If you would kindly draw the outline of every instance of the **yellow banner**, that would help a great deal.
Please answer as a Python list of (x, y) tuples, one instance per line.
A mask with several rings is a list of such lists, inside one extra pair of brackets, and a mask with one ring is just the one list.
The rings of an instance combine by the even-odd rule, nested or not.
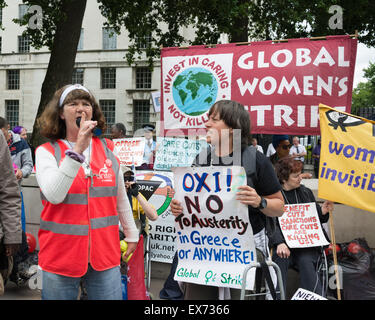
[(318, 196), (321, 198), (341, 203), (368, 211), (375, 212), (375, 121), (371, 121), (367, 119), (336, 110), (320, 103), (319, 108), (321, 135), (321, 149), (319, 173), (319, 179)]

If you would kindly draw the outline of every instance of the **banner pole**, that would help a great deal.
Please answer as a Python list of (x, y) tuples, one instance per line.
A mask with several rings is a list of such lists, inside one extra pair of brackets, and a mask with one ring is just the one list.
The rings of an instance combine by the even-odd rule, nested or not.
[(134, 157), (132, 157), (132, 161), (131, 170), (133, 171), (134, 175), (134, 182), (136, 182), (136, 169), (134, 159)]
[(339, 275), (338, 272), (337, 253), (336, 248), (336, 244), (334, 228), (333, 214), (332, 211), (329, 211), (330, 231), (331, 235), (332, 253), (333, 253), (334, 267), (335, 275), (336, 279), (337, 295), (338, 300), (341, 300), (341, 293), (340, 288), (341, 288)]
[[(316, 36), (318, 37), (313, 37), (307, 38), (310, 40), (324, 40), (328, 37), (326, 36)], [(288, 39), (282, 39), (278, 40), (270, 40), (273, 42), (284, 42), (290, 40)], [(358, 36), (358, 34), (357, 29), (355, 33), (356, 34), (349, 35), (349, 37), (357, 38)]]

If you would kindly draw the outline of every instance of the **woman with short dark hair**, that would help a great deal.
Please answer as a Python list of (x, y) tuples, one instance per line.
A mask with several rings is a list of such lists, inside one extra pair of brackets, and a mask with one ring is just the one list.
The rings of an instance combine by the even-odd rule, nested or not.
[[(203, 152), (197, 156), (194, 166), (205, 166), (216, 165), (223, 166), (244, 165), (244, 154), (248, 148), (251, 140), (250, 127), (250, 117), (243, 105), (235, 101), (229, 100), (221, 100), (213, 104), (208, 113), (208, 120), (205, 124), (207, 131), (206, 137), (207, 141), (211, 146), (211, 152), (207, 153)], [(268, 256), (267, 239), (265, 228), (266, 216), (281, 216), (283, 212), (283, 207), (284, 203), (280, 192), (281, 188), (274, 171), (272, 165), (263, 154), (255, 150), (255, 155), (252, 161), (255, 161), (255, 172), (253, 177), (247, 179), (247, 184), (238, 187), (237, 200), (248, 206), (248, 213), (254, 236), (255, 246), (263, 258)], [(187, 283), (185, 287), (185, 299), (218, 299), (218, 291), (217, 287), (199, 285)], [(171, 203), (171, 211), (176, 216), (183, 214), (183, 208), (179, 200), (173, 199)], [(232, 298), (239, 298), (239, 290), (231, 290)], [(240, 163), (235, 163), (237, 159)], [(252, 179), (252, 183), (248, 182)]]
[(250, 145), (251, 140), (250, 123), (250, 119), (248, 111), (246, 111), (243, 105), (235, 101), (231, 100), (220, 100), (213, 104), (208, 113), (208, 118), (212, 117), (219, 116), (222, 121), (231, 129), (237, 129), (241, 130), (241, 149), (243, 149)]

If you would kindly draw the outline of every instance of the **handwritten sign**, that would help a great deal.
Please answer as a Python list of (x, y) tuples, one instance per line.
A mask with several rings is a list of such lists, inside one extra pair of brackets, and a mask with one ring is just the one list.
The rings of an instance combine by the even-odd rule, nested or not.
[(142, 165), (143, 160), (143, 156), (145, 144), (145, 137), (136, 137), (134, 138), (113, 139), (116, 151), (121, 163), (126, 166), (130, 166), (134, 163), (136, 167)]
[[(238, 166), (228, 167), (218, 167), (173, 168), (176, 194), (175, 198), (182, 202), (183, 212), (175, 219), (177, 235), (177, 246), (179, 262), (174, 276), (174, 280), (200, 284), (223, 287), (241, 288), (243, 280), (243, 269), (252, 262), (256, 262), (256, 255), (252, 229), (248, 216), (248, 208), (235, 199), (238, 186), (246, 185), (246, 176), (244, 168)], [(255, 269), (251, 269), (246, 280), (246, 289), (253, 289)]]
[(327, 300), (327, 299), (317, 294), (307, 290), (300, 288), (295, 292), (295, 293), (291, 299), (292, 300)]
[(301, 248), (328, 245), (328, 243), (323, 233), (322, 227), (320, 223), (315, 203), (305, 203), (301, 204), (290, 204), (284, 206), (284, 214), (278, 218), (283, 235), (289, 248)]
[(161, 170), (169, 170), (173, 167), (190, 167), (196, 157), (200, 152), (202, 148), (207, 146), (206, 141), (200, 140), (190, 140), (178, 138), (157, 137), (157, 148), (155, 161), (154, 165), (154, 169)]

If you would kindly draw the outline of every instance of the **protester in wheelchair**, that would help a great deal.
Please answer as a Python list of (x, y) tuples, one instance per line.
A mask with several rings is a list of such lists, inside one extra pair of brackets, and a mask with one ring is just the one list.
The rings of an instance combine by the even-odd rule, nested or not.
[[(286, 292), (288, 267), (292, 266), (299, 271), (300, 279), (300, 283), (299, 287), (324, 296), (324, 292), (318, 270), (321, 261), (321, 247), (289, 248), (286, 243), (280, 227), (279, 220), (275, 219), (276, 228), (270, 239), (270, 244), (273, 249), (273, 253), (272, 260), (280, 267), (282, 275), (285, 293)], [(329, 201), (325, 201), (322, 206), (317, 204), (312, 191), (308, 188), (301, 184), (301, 174), (303, 163), (290, 157), (286, 157), (278, 161), (275, 166), (276, 173), (282, 186), (282, 193), (286, 204), (316, 203), (317, 212), (319, 217), (320, 223), (324, 223), (328, 221), (329, 217), (328, 213), (333, 210), (333, 202)], [(323, 229), (324, 234), (328, 241), (328, 237)]]

